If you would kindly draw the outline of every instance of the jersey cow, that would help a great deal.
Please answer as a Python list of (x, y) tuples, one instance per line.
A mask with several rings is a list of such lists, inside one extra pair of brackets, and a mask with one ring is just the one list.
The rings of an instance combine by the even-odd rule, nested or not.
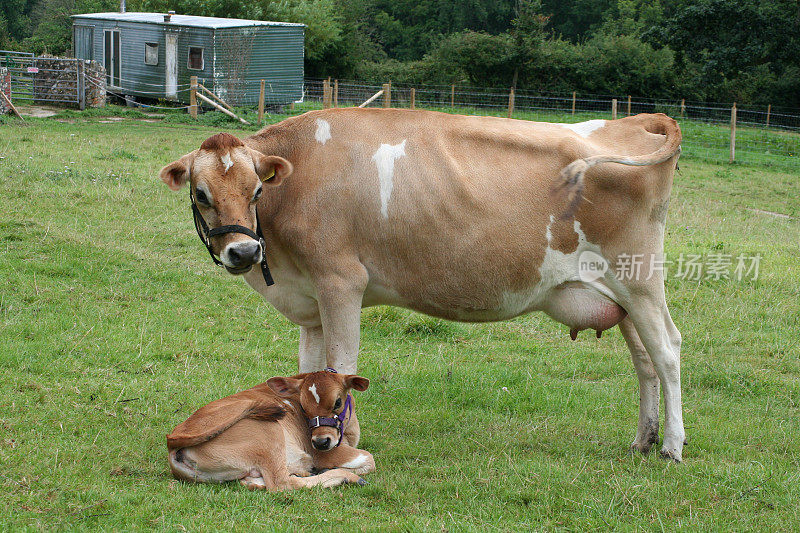
[[(680, 462), (684, 443), (679, 364), (681, 337), (670, 316), (665, 299), (662, 252), (667, 206), (682, 137), (677, 123), (663, 114), (644, 114), (612, 121), (596, 120), (575, 124), (557, 124), (408, 110), (354, 109), (318, 110), (277, 123), (243, 140), (222, 132), (207, 139), (201, 147), (161, 169), (160, 177), (174, 191), (189, 183), (198, 231), (215, 260), (239, 276), (300, 328), (299, 371), (317, 371), (329, 366), (345, 374), (356, 373), (361, 307), (383, 304), (401, 306), (434, 316), (459, 321), (497, 321), (539, 309), (570, 328), (573, 337), (582, 329), (606, 330), (618, 324), (630, 350), (640, 385), (639, 423), (632, 449), (647, 453), (658, 438), (659, 382), (663, 390), (666, 415), (661, 454)], [(264, 258), (269, 269), (255, 268)]]

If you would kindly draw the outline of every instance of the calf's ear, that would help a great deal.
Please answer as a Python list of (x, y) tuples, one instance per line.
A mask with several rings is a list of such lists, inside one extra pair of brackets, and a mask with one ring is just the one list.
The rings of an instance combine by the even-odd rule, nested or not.
[(292, 174), (293, 170), (293, 165), (287, 160), (281, 157), (272, 155), (268, 156), (261, 153), (248, 147), (254, 166), (256, 173), (264, 184), (275, 186), (279, 185), (285, 178)]
[(301, 380), (299, 379), (288, 377), (274, 377), (267, 380), (267, 384), (277, 395), (284, 397), (289, 397), (298, 393)]
[(167, 184), (168, 187), (174, 191), (181, 189), (184, 184), (190, 179), (190, 175), (191, 169), (196, 152), (191, 152), (182, 157), (178, 160), (171, 163), (162, 168), (159, 174), (160, 179)]
[(368, 388), (369, 384), (369, 379), (355, 375), (349, 375), (345, 377), (345, 383), (346, 387), (354, 389), (358, 391), (364, 391)]

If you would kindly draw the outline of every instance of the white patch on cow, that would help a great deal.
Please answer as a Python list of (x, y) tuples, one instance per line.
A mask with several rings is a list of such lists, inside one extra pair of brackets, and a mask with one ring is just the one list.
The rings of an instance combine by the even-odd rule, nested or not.
[(233, 162), (231, 158), (230, 153), (226, 153), (220, 157), (220, 159), (224, 167), (224, 172), (226, 173), (233, 164)]
[(347, 462), (340, 465), (342, 468), (346, 468), (353, 469), (358, 468), (364, 465), (367, 461), (367, 455), (361, 454), (359, 456)]
[(315, 399), (318, 404), (320, 403), (320, 397), (317, 392), (316, 389), (316, 384), (312, 384), (308, 389), (309, 391)]
[(585, 138), (595, 131), (605, 126), (606, 121), (601, 119), (597, 119), (578, 123), (568, 124), (564, 123), (557, 124), (576, 133)]
[(242, 479), (243, 484), (247, 485), (251, 485), (259, 487), (266, 487), (265, 481), (262, 476), (256, 477), (251, 477), (249, 476)]
[[(546, 228), (547, 245), (543, 261), (539, 269), (540, 281), (529, 290), (504, 292), (498, 310), (498, 318), (509, 318), (533, 310), (541, 310), (546, 307), (552, 290), (565, 283), (572, 282), (582, 282), (579, 267), (580, 255), (587, 251), (602, 256), (600, 247), (588, 241), (579, 221), (575, 220), (573, 224), (574, 231), (578, 236), (578, 246), (573, 252), (565, 253), (552, 248), (553, 235), (551, 227), (555, 222), (555, 217), (551, 215), (549, 223)], [(605, 276), (588, 283), (582, 283), (616, 302), (615, 293), (619, 284), (614, 276), (613, 271), (608, 271)], [(609, 283), (614, 287), (614, 291), (609, 287)], [(612, 280), (606, 279), (610, 276)]]
[(320, 143), (324, 145), (331, 138), (330, 125), (326, 120), (318, 118), (316, 120), (317, 128), (315, 134), (315, 139)]
[(372, 157), (377, 167), (380, 187), (381, 209), (381, 213), (384, 218), (388, 218), (388, 205), (391, 195), (393, 187), (393, 180), (395, 160), (406, 155), (405, 150), (406, 139), (396, 145), (382, 144)]

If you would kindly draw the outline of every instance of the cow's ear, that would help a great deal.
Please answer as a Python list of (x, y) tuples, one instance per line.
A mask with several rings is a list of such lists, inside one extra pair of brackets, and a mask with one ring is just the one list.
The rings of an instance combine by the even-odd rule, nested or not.
[(277, 395), (284, 397), (289, 397), (297, 394), (302, 380), (291, 377), (274, 377), (267, 380), (267, 384)]
[(190, 178), (191, 169), (195, 156), (194, 151), (185, 155), (178, 160), (171, 163), (162, 168), (159, 175), (160, 179), (167, 184), (168, 187), (174, 191), (179, 190)]
[(345, 386), (348, 388), (354, 389), (358, 391), (364, 391), (368, 388), (369, 384), (369, 379), (355, 375), (349, 375), (345, 377)]
[(272, 155), (268, 156), (248, 147), (253, 160), (255, 171), (263, 183), (273, 186), (277, 186), (287, 177), (293, 172), (293, 165), (287, 160), (281, 157)]

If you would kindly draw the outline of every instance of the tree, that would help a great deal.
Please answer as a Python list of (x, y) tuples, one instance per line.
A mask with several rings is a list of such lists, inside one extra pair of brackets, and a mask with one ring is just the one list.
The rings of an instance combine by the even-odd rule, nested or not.
[[(730, 99), (734, 79), (751, 85), (743, 94), (781, 94), (781, 98), (797, 103), (799, 99), (795, 74), (800, 48), (800, 4), (794, 0), (741, 0), (735, 3), (724, 0), (682, 0), (665, 8), (665, 21), (646, 35), (651, 41), (669, 46), (676, 51), (678, 67), (693, 77), (694, 86), (703, 91), (699, 96), (716, 99)], [(765, 83), (759, 83), (758, 77), (751, 75), (759, 71)]]
[(540, 54), (542, 45), (545, 39), (545, 29), (549, 18), (541, 13), (542, 5), (541, 0), (517, 0), (515, 12), (516, 15), (512, 22), (511, 34), (514, 44), (513, 58), (514, 64), (514, 73), (511, 85), (516, 87), (520, 70), (527, 70), (531, 64)]

